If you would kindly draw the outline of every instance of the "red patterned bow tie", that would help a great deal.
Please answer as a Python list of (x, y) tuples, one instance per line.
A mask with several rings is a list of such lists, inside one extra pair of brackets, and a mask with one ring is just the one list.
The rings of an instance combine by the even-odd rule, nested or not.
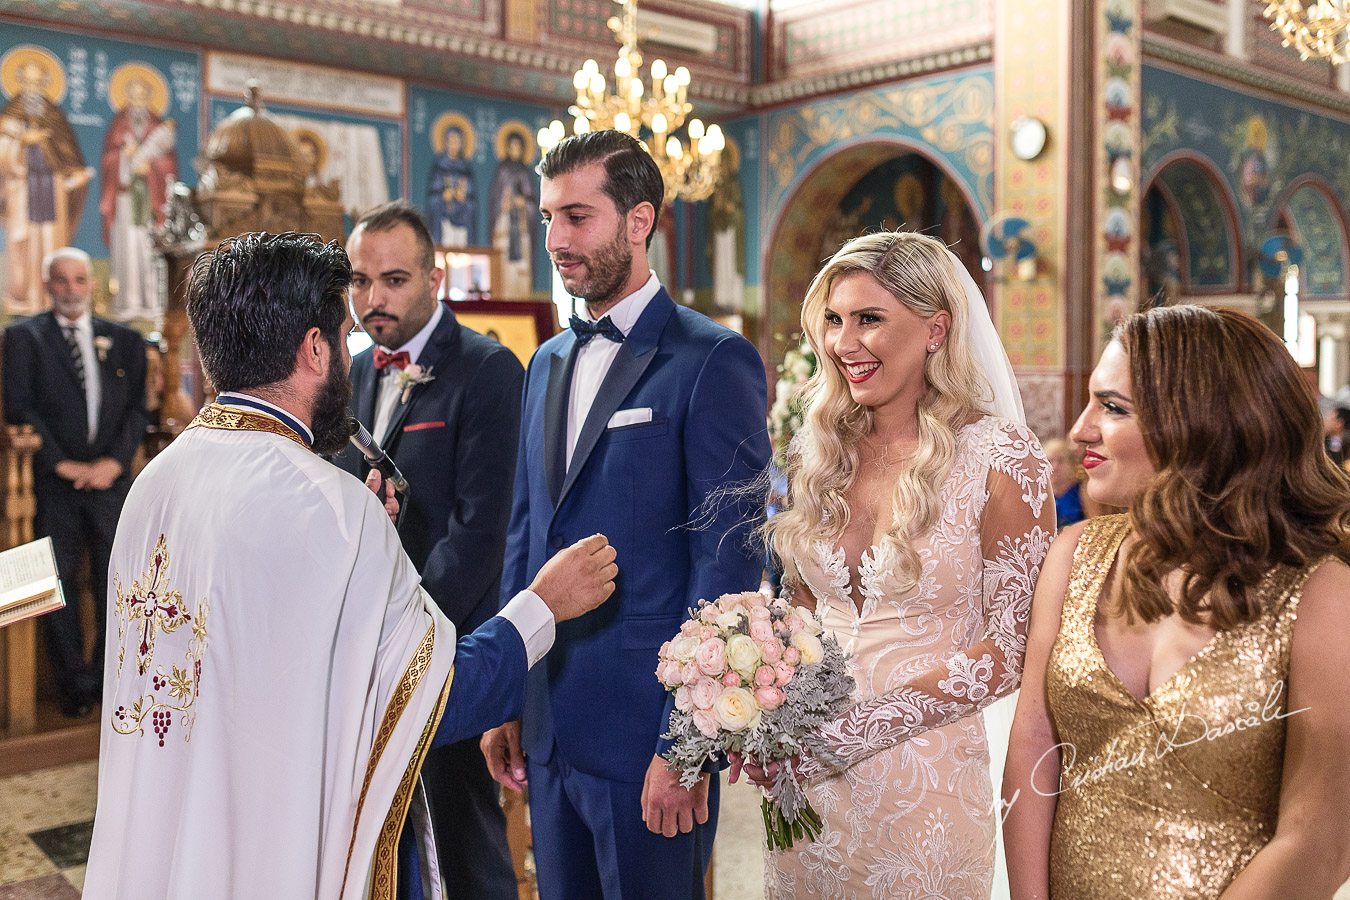
[(377, 346), (373, 350), (373, 359), (375, 370), (381, 371), (390, 366), (403, 370), (411, 363), (410, 355), (405, 351), (390, 353)]

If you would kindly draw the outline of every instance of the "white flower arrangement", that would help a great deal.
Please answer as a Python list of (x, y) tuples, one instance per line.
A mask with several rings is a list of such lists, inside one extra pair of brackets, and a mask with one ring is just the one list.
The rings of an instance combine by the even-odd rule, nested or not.
[(428, 383), (435, 379), (431, 374), (431, 367), (424, 368), (414, 363), (408, 365), (396, 374), (396, 386), (401, 389), (400, 404), (407, 404), (412, 390), (415, 386)]
[(774, 453), (774, 463), (781, 470), (785, 469), (787, 450), (793, 436), (802, 426), (804, 421), (800, 394), (803, 387), (817, 369), (817, 356), (807, 340), (799, 335), (793, 335), (799, 343), (787, 350), (783, 362), (776, 367), (779, 376), (775, 386), (775, 394), (768, 418), (768, 427)]

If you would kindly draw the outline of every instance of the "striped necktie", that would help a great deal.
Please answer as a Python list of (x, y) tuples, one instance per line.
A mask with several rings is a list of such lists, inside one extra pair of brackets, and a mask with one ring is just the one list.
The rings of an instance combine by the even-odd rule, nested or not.
[(86, 388), (86, 374), (83, 353), (76, 334), (75, 326), (63, 326), (62, 330), (69, 347), (70, 357), (81, 388)]

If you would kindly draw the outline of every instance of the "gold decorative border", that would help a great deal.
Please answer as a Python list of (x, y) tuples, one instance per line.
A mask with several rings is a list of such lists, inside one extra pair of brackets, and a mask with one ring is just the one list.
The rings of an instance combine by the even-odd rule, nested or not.
[(343, 885), (339, 895), (344, 892), (364, 804), (376, 770), (381, 758), (404, 711), (408, 705), (431, 661), (434, 646), (435, 626), (433, 622), (409, 662), (387, 706), (370, 753), (361, 791), (358, 800), (344, 872)]
[(217, 404), (210, 404), (202, 409), (186, 428), (203, 427), (220, 430), (257, 431), (275, 434), (291, 439), (301, 446), (310, 449), (303, 438), (292, 429), (279, 421), (268, 416)]
[(443, 716), (454, 675), (453, 665), (432, 715), (428, 720), (403, 776), (381, 830), (374, 855), (369, 896), (373, 900), (391, 900), (395, 897), (398, 871), (397, 845), (409, 810), (413, 789), (436, 731)]

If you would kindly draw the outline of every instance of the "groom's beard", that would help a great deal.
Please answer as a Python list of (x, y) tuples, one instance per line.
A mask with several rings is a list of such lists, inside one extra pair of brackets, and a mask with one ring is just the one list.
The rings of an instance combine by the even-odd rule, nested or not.
[(333, 365), (325, 382), (316, 394), (312, 409), (313, 451), (324, 456), (334, 455), (347, 445), (351, 432), (349, 421), (349, 406), (353, 391), (349, 376), (344, 366)]

